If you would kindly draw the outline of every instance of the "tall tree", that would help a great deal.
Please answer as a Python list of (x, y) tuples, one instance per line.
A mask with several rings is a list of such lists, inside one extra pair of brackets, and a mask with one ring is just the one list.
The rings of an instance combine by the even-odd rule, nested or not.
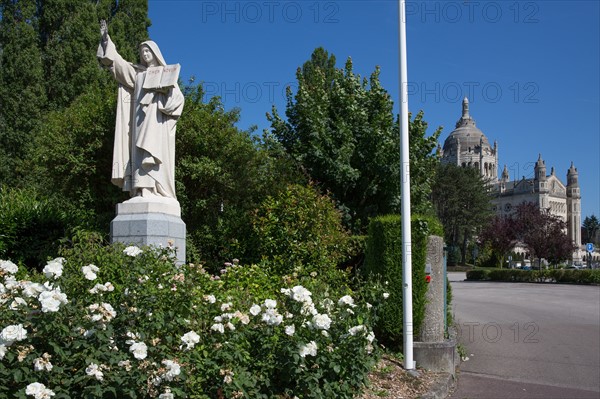
[(489, 194), (489, 185), (475, 168), (465, 168), (450, 164), (439, 164), (432, 190), (432, 199), (437, 214), (444, 227), (446, 242), (453, 247), (459, 247), (461, 254), (461, 263), (466, 263), (467, 248), (468, 244), (488, 222), (491, 217), (491, 198)]
[(40, 9), (40, 30), (45, 60), (45, 73), (47, 77), (47, 90), (50, 108), (57, 109), (67, 106), (79, 95), (85, 92), (88, 87), (104, 86), (108, 84), (109, 76), (98, 67), (95, 50), (99, 41), (99, 19), (108, 19), (111, 35), (121, 54), (128, 60), (136, 62), (138, 58), (135, 50), (142, 41), (147, 39), (149, 22), (147, 15), (147, 0), (126, 0), (117, 2), (110, 0), (44, 0)]
[[(398, 123), (394, 121), (392, 100), (379, 81), (379, 67), (366, 79), (354, 73), (352, 61), (349, 57), (343, 69), (335, 68), (335, 57), (319, 47), (313, 53), (310, 60), (297, 70), (298, 89), (295, 96), (288, 87), (286, 112), (287, 120), (280, 116), (275, 107), (268, 116), (273, 134), (308, 177), (316, 182), (324, 192), (329, 192), (345, 215), (345, 223), (356, 232), (364, 231), (370, 216), (399, 211), (400, 195), (399, 135)], [(420, 113), (411, 124), (411, 149), (415, 149), (415, 157), (411, 159), (411, 168), (418, 171), (427, 168), (437, 161), (432, 151), (437, 143), (438, 131), (431, 137), (425, 137), (426, 124)], [(425, 192), (430, 174), (416, 172), (413, 186)], [(428, 208), (421, 203), (427, 200), (427, 195), (415, 195), (414, 209)], [(419, 164), (425, 158), (427, 166)], [(423, 179), (425, 184), (420, 184), (419, 178)]]
[[(425, 214), (436, 213), (431, 200), (433, 186), (436, 176), (436, 172), (440, 163), (437, 155), (432, 153), (438, 144), (438, 139), (443, 129), (439, 126), (431, 136), (427, 136), (428, 123), (423, 119), (424, 115), (423, 111), (419, 111), (413, 119), (409, 121), (409, 146), (411, 190), (411, 207), (413, 212)], [(399, 120), (396, 127), (399, 132)]]
[(586, 217), (583, 222), (584, 241), (592, 243), (599, 245), (600, 243), (600, 222), (595, 215), (591, 215)]
[(43, 69), (43, 63), (38, 32), (39, 21), (38, 16), (38, 1), (34, 0), (0, 0), (0, 102), (0, 184), (16, 184), (20, 169), (20, 161), (25, 155), (27, 144), (31, 139), (32, 133), (39, 125), (46, 105), (45, 80)]
[(137, 60), (137, 47), (141, 41), (146, 39), (149, 22), (147, 15), (147, 0), (8, 0), (0, 0), (0, 98), (2, 102), (0, 109), (0, 184), (19, 185), (24, 175), (31, 175), (30, 163), (22, 164), (22, 159), (26, 157), (36, 134), (45, 132), (43, 126), (50, 111), (59, 111), (69, 107), (74, 100), (88, 91), (113, 84), (107, 73), (99, 68), (95, 53), (99, 40), (98, 21), (105, 18), (115, 25), (111, 32), (122, 53), (133, 61)]

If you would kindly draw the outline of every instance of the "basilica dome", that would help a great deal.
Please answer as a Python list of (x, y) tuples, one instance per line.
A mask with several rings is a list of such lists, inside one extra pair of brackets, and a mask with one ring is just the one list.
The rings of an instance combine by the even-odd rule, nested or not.
[(491, 153), (491, 147), (487, 138), (482, 131), (478, 128), (476, 126), (475, 120), (469, 115), (469, 103), (467, 97), (463, 101), (462, 116), (456, 124), (455, 130), (451, 132), (447, 139), (445, 140), (443, 148), (444, 152), (456, 150), (457, 144), (464, 150), (473, 149), (481, 144), (486, 149)]
[(497, 178), (497, 143), (492, 147), (484, 134), (476, 125), (475, 121), (469, 113), (469, 100), (465, 98), (462, 104), (462, 115), (456, 124), (456, 128), (450, 134), (445, 141), (441, 154), (443, 163), (452, 163), (460, 166), (469, 167), (474, 167), (480, 170), (483, 176)]

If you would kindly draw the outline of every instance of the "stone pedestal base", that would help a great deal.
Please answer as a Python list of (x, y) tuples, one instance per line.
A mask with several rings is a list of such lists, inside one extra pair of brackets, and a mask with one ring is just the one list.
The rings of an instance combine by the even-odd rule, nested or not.
[(457, 352), (455, 340), (447, 340), (440, 342), (413, 342), (414, 359), (419, 366), (425, 369), (436, 372), (446, 372), (455, 375), (455, 370), (459, 363), (459, 356)]
[(171, 245), (176, 248), (177, 260), (178, 265), (185, 263), (186, 240), (186, 227), (180, 216), (180, 207), (177, 200), (159, 197), (153, 198), (135, 197), (129, 200), (117, 205), (117, 215), (112, 221), (110, 226), (111, 236), (111, 242), (118, 242), (140, 246), (149, 245), (166, 247)]

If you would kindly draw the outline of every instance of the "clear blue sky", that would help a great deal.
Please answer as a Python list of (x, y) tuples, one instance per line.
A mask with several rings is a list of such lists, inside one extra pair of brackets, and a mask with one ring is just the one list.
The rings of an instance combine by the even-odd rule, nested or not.
[[(541, 152), (549, 173), (552, 165), (563, 182), (572, 160), (579, 171), (582, 197), (582, 217), (600, 213), (600, 1), (469, 1), (407, 1), (409, 107), (412, 113), (423, 109), (432, 133), (438, 125), (444, 127), (440, 141), (445, 140), (460, 116), (462, 96), (469, 96), (471, 114), (491, 142), (498, 140), (501, 166), (508, 165), (512, 178), (533, 175), (533, 165)], [(209, 95), (220, 95), (227, 109), (237, 107), (241, 109), (240, 129), (256, 125), (260, 131), (269, 126), (264, 114), (275, 104), (283, 115), (285, 109), (285, 86), (295, 83), (295, 72), (319, 45), (335, 55), (341, 67), (348, 56), (353, 60), (355, 72), (368, 77), (378, 64), (382, 69), (381, 81), (398, 106), (398, 1), (269, 1), (209, 1), (149, 0), (150, 35), (159, 45), (168, 63), (181, 63), (183, 80), (193, 76), (204, 83)]]

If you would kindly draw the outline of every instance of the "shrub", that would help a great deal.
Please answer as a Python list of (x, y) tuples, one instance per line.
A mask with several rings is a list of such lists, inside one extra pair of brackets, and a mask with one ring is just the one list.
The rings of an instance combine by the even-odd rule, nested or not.
[[(400, 215), (389, 215), (373, 218), (369, 224), (367, 244), (363, 274), (370, 280), (378, 280), (386, 282), (391, 297), (386, 301), (381, 310), (376, 330), (385, 345), (395, 348), (401, 348), (403, 334), (402, 264), (401, 221)], [(412, 271), (413, 321), (415, 333), (417, 335), (424, 317), (425, 305), (425, 295), (427, 288), (425, 280), (425, 269), (427, 246), (427, 238), (431, 231), (443, 234), (438, 223), (431, 219), (420, 216), (412, 216)]]
[(255, 214), (253, 224), (258, 251), (272, 272), (280, 276), (295, 273), (305, 275), (316, 272), (325, 277), (331, 273), (335, 275), (337, 264), (347, 259), (349, 248), (349, 235), (342, 227), (340, 212), (336, 210), (334, 203), (326, 196), (321, 195), (311, 186), (290, 185), (280, 193), (265, 199)]
[(549, 282), (566, 283), (589, 284), (600, 284), (600, 270), (580, 270), (572, 269), (566, 270), (562, 269), (536, 270), (531, 271), (515, 269), (497, 269), (493, 270), (473, 270), (467, 272), (467, 280), (484, 280), (514, 282)]
[(308, 277), (298, 280), (279, 281), (258, 267), (241, 267), (236, 261), (226, 265), (219, 276), (210, 275), (199, 265), (176, 266), (170, 249), (126, 247), (119, 244), (104, 247), (95, 236), (83, 235), (74, 240), (74, 247), (63, 251), (64, 257), (49, 261), (42, 274), (34, 273), (28, 275), (9, 261), (0, 261), (0, 291), (4, 305), (0, 309), (0, 398), (26, 398), (26, 389), (48, 389), (55, 393), (54, 398), (220, 398), (269, 398), (280, 397), (321, 398), (325, 397), (350, 398), (364, 385), (369, 370), (377, 359), (376, 343), (371, 328), (374, 308), (365, 302), (381, 296), (381, 289), (365, 287), (364, 291), (340, 297), (332, 296), (325, 283)]
[(556, 282), (568, 283), (589, 284), (600, 284), (600, 270), (582, 270), (570, 269), (566, 270), (562, 269), (554, 269), (549, 271), (550, 275), (553, 277)]
[(1, 188), (0, 193), (0, 258), (9, 258), (19, 263), (24, 263), (30, 270), (43, 266), (48, 257), (53, 257), (57, 255), (60, 242), (77, 223), (78, 217), (69, 212), (65, 205), (57, 200), (39, 197), (33, 190)]
[(467, 280), (489, 280), (490, 278), (489, 273), (490, 275), (490, 270), (481, 269), (477, 269), (475, 270), (470, 270), (466, 272), (466, 276)]

